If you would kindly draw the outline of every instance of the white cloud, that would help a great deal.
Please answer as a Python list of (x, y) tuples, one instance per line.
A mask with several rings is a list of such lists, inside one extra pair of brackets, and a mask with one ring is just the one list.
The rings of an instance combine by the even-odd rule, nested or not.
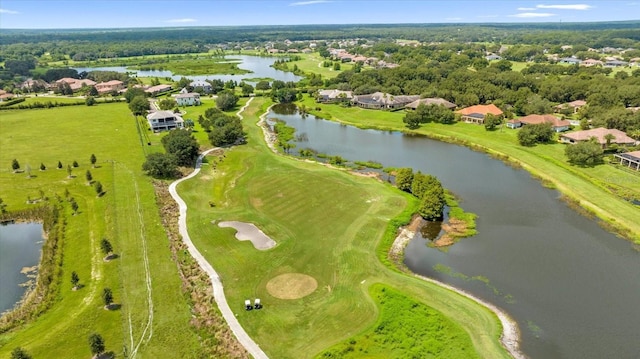
[(289, 6), (301, 6), (317, 4), (324, 3), (328, 3), (332, 1), (326, 0), (310, 0), (308, 1), (302, 1), (290, 3)]
[(19, 14), (19, 12), (11, 10), (5, 9), (0, 8), (0, 13), (7, 14)]
[(183, 18), (181, 19), (173, 19), (165, 21), (168, 23), (190, 23), (197, 22), (198, 20), (190, 18)]
[(543, 5), (536, 5), (536, 8), (543, 9), (551, 9), (572, 10), (588, 10), (592, 8), (592, 6), (591, 5), (583, 4), (577, 4), (555, 5), (545, 5), (541, 4)]
[(556, 16), (556, 14), (550, 13), (518, 13), (520, 14), (509, 15), (510, 17), (525, 18), (534, 18), (549, 17)]
[(516, 9), (519, 11), (534, 11), (538, 8), (524, 7), (520, 7)]

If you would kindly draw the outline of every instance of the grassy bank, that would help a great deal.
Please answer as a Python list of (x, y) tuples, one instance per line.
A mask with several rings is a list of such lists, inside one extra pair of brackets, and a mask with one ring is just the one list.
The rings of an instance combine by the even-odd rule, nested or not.
[[(519, 145), (517, 141), (517, 130), (505, 129), (494, 131), (486, 131), (484, 127), (463, 123), (448, 125), (429, 123), (412, 132), (450, 142), (461, 144), (490, 154), (508, 163), (514, 163), (524, 168), (548, 186), (558, 190), (589, 213), (596, 216), (617, 233), (640, 244), (640, 223), (636, 220), (640, 213), (640, 208), (621, 198), (615, 193), (629, 193), (640, 196), (640, 182), (636, 173), (632, 173), (616, 166), (606, 165), (591, 167), (580, 167), (567, 164), (564, 153), (565, 145), (558, 143), (525, 147)], [(409, 132), (402, 121), (404, 111), (391, 112), (342, 107), (337, 105), (316, 104), (312, 98), (305, 98), (303, 102), (313, 115), (363, 128), (374, 128), (384, 130), (396, 130)]]
[[(192, 240), (221, 276), (230, 305), (247, 331), (272, 358), (301, 358), (312, 357), (324, 350), (371, 327), (379, 317), (377, 299), (371, 297), (369, 289), (372, 284), (379, 283), (393, 287), (408, 298), (429, 307), (442, 318), (448, 318), (464, 332), (460, 337), (445, 329), (446, 346), (465, 348), (470, 341), (478, 355), (495, 358), (508, 357), (498, 340), (502, 329), (494, 314), (485, 308), (446, 289), (408, 276), (381, 263), (376, 253), (388, 250), (400, 222), (408, 220), (415, 201), (407, 195), (384, 183), (320, 165), (274, 154), (266, 147), (261, 129), (254, 125), (268, 104), (265, 98), (255, 98), (244, 114), (245, 129), (248, 133), (248, 144), (227, 150), (224, 155), (209, 159), (198, 176), (180, 184), (178, 190), (189, 206), (188, 226)], [(296, 299), (281, 299), (266, 288), (273, 278), (286, 273), (300, 273), (314, 278), (318, 286), (309, 295)], [(249, 243), (236, 240), (232, 229), (219, 227), (211, 222), (234, 220), (254, 223), (277, 242), (277, 247), (267, 251), (258, 251)], [(244, 310), (244, 299), (261, 298), (265, 308), (248, 312)], [(391, 320), (397, 323), (401, 318), (396, 316)]]
[[(186, 298), (180, 293), (180, 279), (169, 252), (166, 235), (160, 223), (153, 188), (140, 169), (144, 158), (133, 119), (124, 103), (93, 106), (63, 107), (50, 109), (5, 111), (0, 119), (3, 135), (0, 139), (0, 180), (1, 196), (10, 211), (29, 207), (27, 197), (38, 198), (41, 190), (51, 199), (69, 192), (79, 205), (78, 214), (72, 215), (70, 207), (65, 205), (66, 228), (61, 271), (59, 294), (50, 309), (33, 322), (18, 330), (0, 335), (0, 357), (8, 357), (11, 350), (18, 346), (25, 348), (33, 357), (86, 357), (90, 352), (86, 339), (91, 332), (99, 332), (105, 339), (107, 349), (121, 356), (125, 346), (130, 354), (138, 347), (138, 355), (145, 357), (197, 357), (201, 349), (197, 335), (188, 324), (191, 316)], [(112, 288), (116, 303), (123, 305), (119, 310), (105, 311), (100, 296), (104, 287)], [(109, 238), (119, 258), (106, 263), (99, 249), (100, 238)], [(84, 178), (87, 170), (91, 171), (94, 181), (100, 181), (106, 193), (100, 198)], [(25, 173), (11, 173), (10, 164), (15, 157), (23, 168), (31, 167), (32, 178), (27, 179)], [(73, 270), (77, 272), (84, 287), (77, 291), (71, 291), (70, 274)], [(66, 167), (76, 160), (79, 166), (71, 169), (73, 177), (69, 178)], [(90, 165), (89, 158), (92, 153), (99, 159), (95, 169)], [(64, 170), (55, 169), (58, 161), (62, 162)], [(40, 162), (48, 168), (39, 172)]]

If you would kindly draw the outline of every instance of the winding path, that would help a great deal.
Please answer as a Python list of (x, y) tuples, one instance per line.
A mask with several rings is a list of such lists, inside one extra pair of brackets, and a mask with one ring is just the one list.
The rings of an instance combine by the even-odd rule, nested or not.
[[(187, 230), (186, 213), (187, 215), (187, 206), (183, 199), (177, 194), (177, 185), (183, 181), (190, 179), (197, 175), (200, 171), (202, 160), (209, 152), (220, 148), (213, 148), (202, 153), (197, 159), (195, 169), (191, 174), (170, 184), (169, 191), (174, 200), (179, 204), (179, 232), (191, 255), (198, 263), (203, 270), (207, 273), (210, 278), (213, 289), (214, 298), (225, 320), (240, 343), (254, 358), (261, 359), (268, 357), (246, 332), (240, 324), (229, 306), (225, 296), (223, 286), (219, 276), (211, 265), (198, 250), (191, 240)], [(248, 106), (252, 99), (252, 97), (243, 108), (238, 113), (238, 115)]]

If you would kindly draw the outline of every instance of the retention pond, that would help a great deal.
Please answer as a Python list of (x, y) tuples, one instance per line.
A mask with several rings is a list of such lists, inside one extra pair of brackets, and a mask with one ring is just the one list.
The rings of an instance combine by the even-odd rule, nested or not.
[(308, 148), (330, 155), (338, 155), (352, 161), (376, 161), (387, 167), (407, 167), (437, 176), (445, 186), (459, 196), (463, 208), (478, 215), (477, 223), (478, 235), (464, 239), (446, 250), (433, 248), (419, 235), (410, 242), (405, 252), (405, 263), (413, 271), (465, 290), (504, 309), (516, 320), (520, 327), (522, 351), (531, 358), (637, 358), (640, 351), (640, 309), (640, 252), (630, 243), (604, 230), (592, 219), (580, 215), (560, 200), (558, 192), (544, 187), (524, 170), (512, 168), (484, 154), (459, 146), (401, 133), (360, 129), (308, 116), (303, 119), (298, 113), (275, 106), (268, 118), (280, 118), (296, 129), (296, 150)]

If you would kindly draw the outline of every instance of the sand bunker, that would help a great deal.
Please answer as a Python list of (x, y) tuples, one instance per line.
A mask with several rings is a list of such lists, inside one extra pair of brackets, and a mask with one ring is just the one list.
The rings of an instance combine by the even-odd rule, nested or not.
[(235, 237), (239, 240), (244, 241), (250, 240), (257, 250), (267, 250), (275, 246), (276, 242), (266, 235), (258, 228), (254, 224), (236, 221), (225, 221), (218, 223), (218, 226), (224, 228), (230, 227), (236, 229)]
[(311, 276), (299, 273), (284, 273), (273, 278), (266, 284), (267, 291), (273, 296), (280, 299), (297, 299), (302, 298), (310, 294), (316, 290), (318, 285), (316, 280)]

